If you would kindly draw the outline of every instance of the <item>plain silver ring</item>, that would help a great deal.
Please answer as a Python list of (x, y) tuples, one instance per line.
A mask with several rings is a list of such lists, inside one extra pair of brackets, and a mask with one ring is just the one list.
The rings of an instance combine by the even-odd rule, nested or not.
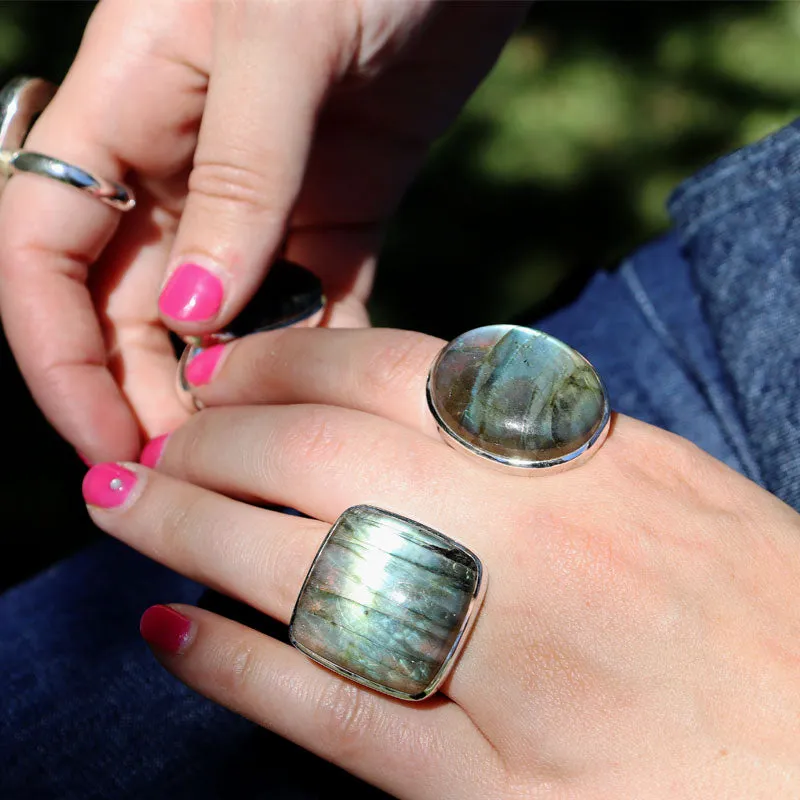
[(20, 76), (7, 83), (0, 92), (0, 191), (11, 176), (18, 172), (25, 172), (46, 177), (85, 192), (118, 210), (127, 211), (135, 207), (135, 198), (131, 189), (120, 183), (100, 178), (79, 167), (55, 158), (23, 149), (24, 142), (35, 119), (46, 107), (56, 92), (56, 85), (42, 79)]
[(136, 205), (132, 190), (122, 184), (96, 176), (76, 166), (56, 158), (39, 153), (22, 150), (0, 153), (0, 162), (8, 178), (17, 173), (27, 173), (49, 178), (82, 191), (116, 209), (122, 211), (129, 211)]
[(40, 78), (21, 76), (13, 79), (0, 90), (0, 151), (15, 151), (21, 149), (35, 119), (46, 107), (56, 92), (57, 86)]

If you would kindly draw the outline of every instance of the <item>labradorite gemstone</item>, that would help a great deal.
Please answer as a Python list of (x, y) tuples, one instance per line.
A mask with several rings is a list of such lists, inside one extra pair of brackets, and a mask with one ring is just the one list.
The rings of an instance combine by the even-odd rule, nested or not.
[(404, 699), (421, 699), (434, 690), (439, 677), (465, 627), (473, 599), (477, 596), (482, 574), (480, 562), (471, 552), (447, 537), (416, 522), (366, 505), (349, 508), (336, 522), (315, 559), (295, 607), (290, 628), (291, 642), (315, 660), (364, 684)]
[(535, 466), (567, 460), (580, 452), (596, 438), (608, 419), (608, 405), (602, 382), (594, 369), (584, 357), (563, 342), (540, 331), (512, 325), (495, 325), (469, 331), (451, 342), (438, 357), (431, 370), (428, 389), (431, 407), (440, 424), (458, 440), (498, 461), (526, 466)]

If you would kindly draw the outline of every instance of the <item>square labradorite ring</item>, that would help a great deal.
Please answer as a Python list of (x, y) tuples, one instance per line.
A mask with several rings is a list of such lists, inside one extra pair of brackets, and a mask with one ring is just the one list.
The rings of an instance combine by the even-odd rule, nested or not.
[(296, 602), (289, 629), (290, 642), (309, 657), (342, 676), (399, 699), (417, 701), (433, 694), (452, 668), (472, 626), (485, 594), (486, 574), (479, 559), (466, 548), (442, 534), (415, 521), (369, 506), (357, 506), (347, 509), (333, 525), (314, 560)]
[(445, 346), (433, 362), (427, 381), (427, 401), (445, 442), (467, 454), (511, 474), (530, 475), (570, 468), (585, 460), (600, 447), (609, 431), (610, 409), (606, 390), (596, 370), (580, 353), (554, 337), (534, 329), (512, 325), (491, 325), (466, 332)]

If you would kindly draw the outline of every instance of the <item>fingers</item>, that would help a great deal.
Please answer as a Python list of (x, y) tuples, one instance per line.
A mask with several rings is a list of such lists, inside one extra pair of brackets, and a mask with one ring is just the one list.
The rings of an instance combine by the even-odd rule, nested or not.
[(157, 318), (157, 295), (175, 225), (174, 219), (151, 196), (140, 194), (136, 210), (125, 218), (125, 222), (93, 268), (89, 281), (89, 287), (96, 312), (101, 318), (104, 328), (108, 368), (132, 409), (144, 435), (148, 438), (176, 429), (189, 415), (175, 389), (176, 355), (167, 330)]
[(200, 693), (398, 797), (441, 799), (463, 797), (467, 786), (474, 792), (475, 785), (497, 781), (496, 755), (457, 705), (440, 697), (423, 704), (409, 705), (361, 688), (316, 665), (293, 648), (229, 620), (200, 609), (179, 605), (167, 609), (161, 605), (148, 610), (142, 620), (142, 634), (152, 642), (157, 657), (173, 674)]
[(99, 464), (91, 468), (84, 479), (83, 490), (91, 517), (100, 528), (143, 553), (203, 584), (242, 601), (286, 624), (306, 574), (330, 526), (313, 520), (253, 507), (136, 465)]
[(180, 333), (191, 334), (220, 329), (236, 315), (257, 287), (282, 244), (288, 219), (301, 186), (317, 113), (331, 81), (330, 41), (338, 39), (326, 28), (330, 5), (244, 2), (215, 4), (215, 58), (185, 206), (171, 260), (170, 272), (158, 304), (166, 324)]
[[(0, 268), (0, 308), (8, 339), (31, 391), (47, 417), (68, 440), (91, 459), (136, 456), (140, 440), (136, 420), (107, 367), (106, 345), (86, 284), (87, 273), (114, 234), (121, 214), (77, 191), (40, 177), (20, 174), (8, 182), (0, 209), (0, 238), (4, 243)], [(25, 146), (68, 161), (108, 179), (121, 180), (130, 165), (144, 171), (161, 170), (190, 157), (194, 138), (186, 122), (199, 115), (203, 98), (196, 91), (197, 74), (183, 65), (163, 63), (152, 56), (149, 43), (158, 39), (155, 21), (169, 26), (168, 13), (145, 3), (100, 4), (88, 28), (80, 52), (61, 89), (36, 124)], [(130, 21), (135, 10), (137, 23)]]
[[(107, 463), (91, 467), (83, 482), (83, 494), (91, 517), (98, 527), (146, 555), (200, 583), (235, 598), (283, 623), (287, 623), (306, 576), (330, 526), (318, 521), (250, 506), (138, 465)], [(478, 658), (461, 657), (447, 680), (447, 693), (461, 703), (474, 690), (485, 671), (485, 657), (481, 657), (482, 646), (471, 650)]]
[(245, 337), (231, 344), (210, 348), (195, 358), (187, 375), (188, 380), (210, 381), (195, 388), (195, 395), (205, 406), (276, 403), (284, 404), (311, 403), (346, 407), (385, 417), (438, 439), (435, 423), (427, 407), (426, 382), (429, 368), (445, 342), (419, 333), (386, 329), (368, 330), (337, 330), (321, 329), (288, 329)]
[[(199, 412), (167, 439), (157, 469), (187, 481), (229, 495), (259, 498), (263, 501), (292, 508), (331, 523), (348, 507), (360, 504), (373, 505), (405, 515), (415, 516), (436, 528), (440, 522), (448, 527), (442, 532), (461, 538), (452, 528), (453, 522), (468, 520), (476, 493), (493, 491), (497, 475), (467, 461), (440, 442), (389, 421), (349, 409), (310, 405), (214, 408)], [(478, 534), (468, 525), (463, 542), (469, 546), (475, 543)]]
[[(94, 262), (116, 229), (120, 213), (51, 181), (24, 175), (13, 178), (5, 190), (0, 213), (0, 237), (4, 243), (0, 269), (0, 309), (6, 334), (22, 373), (39, 407), (63, 436), (92, 460), (102, 457), (134, 457), (138, 449), (139, 434), (136, 422), (107, 366), (106, 347), (91, 296), (86, 286), (89, 265)], [(95, 161), (85, 156), (79, 161), (73, 156), (68, 158), (109, 177), (117, 177), (121, 171), (117, 164), (111, 173), (110, 158), (96, 158), (103, 166), (94, 167)], [(55, 156), (59, 152), (44, 141), (38, 148)], [(69, 149), (64, 141), (60, 153)]]

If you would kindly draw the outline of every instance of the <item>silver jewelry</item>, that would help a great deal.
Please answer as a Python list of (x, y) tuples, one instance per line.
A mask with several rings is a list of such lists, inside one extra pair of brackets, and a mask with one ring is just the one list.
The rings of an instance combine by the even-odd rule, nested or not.
[(446, 345), (434, 361), (428, 376), (427, 389), (428, 404), (445, 442), (480, 461), (513, 474), (529, 475), (569, 468), (588, 458), (602, 444), (609, 430), (610, 410), (606, 389), (594, 368), (580, 353), (554, 337), (534, 329), (511, 325), (493, 325), (469, 331)]
[(403, 700), (421, 700), (433, 694), (453, 667), (481, 605), (486, 589), (486, 574), (478, 557), (457, 542), (415, 521), (369, 506), (357, 506), (347, 509), (334, 524), (318, 552), (301, 589), (292, 616), (289, 633), (291, 643), (315, 661), (345, 677), (373, 689)]
[(14, 174), (23, 172), (49, 178), (87, 193), (119, 211), (130, 211), (135, 205), (133, 190), (123, 184), (105, 179), (60, 159), (22, 149), (25, 139), (36, 116), (43, 111), (55, 92), (55, 86), (37, 78), (20, 77), (13, 80), (0, 91), (0, 189)]
[(187, 379), (186, 370), (191, 361), (206, 349), (251, 334), (295, 326), (316, 327), (324, 316), (326, 301), (320, 279), (309, 270), (280, 257), (274, 262), (261, 286), (238, 316), (222, 331), (201, 336), (185, 336), (186, 345), (180, 357), (177, 372), (177, 392), (187, 411), (201, 410), (203, 405), (194, 395), (194, 389)]
[(34, 120), (44, 109), (55, 94), (56, 86), (42, 79), (22, 76), (12, 79), (0, 92), (0, 151), (13, 151), (21, 149)]

